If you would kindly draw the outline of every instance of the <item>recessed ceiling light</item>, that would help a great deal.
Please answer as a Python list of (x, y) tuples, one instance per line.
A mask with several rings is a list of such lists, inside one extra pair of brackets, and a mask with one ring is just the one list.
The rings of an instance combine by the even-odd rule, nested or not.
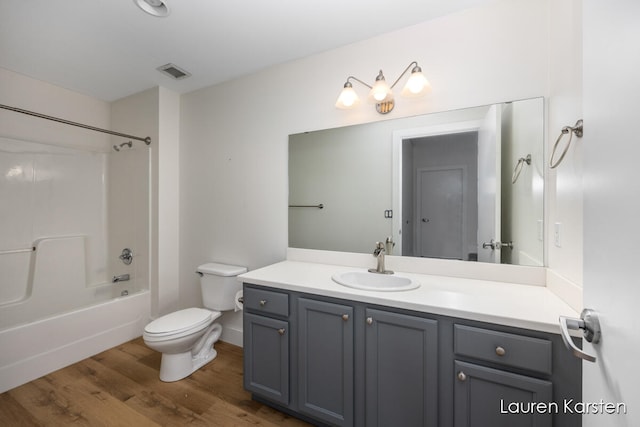
[(169, 15), (170, 11), (165, 1), (161, 0), (133, 0), (136, 5), (145, 12), (151, 15), (158, 17), (165, 17)]

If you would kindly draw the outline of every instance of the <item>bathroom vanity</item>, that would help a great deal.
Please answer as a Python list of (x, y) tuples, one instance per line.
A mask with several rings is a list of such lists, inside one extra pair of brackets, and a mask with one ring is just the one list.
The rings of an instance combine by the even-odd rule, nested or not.
[(244, 289), (244, 386), (256, 399), (319, 425), (352, 426), (514, 426), (525, 425), (548, 426), (581, 426), (581, 416), (564, 410), (564, 401), (580, 402), (581, 396), (581, 362), (565, 349), (559, 334), (558, 315), (577, 316), (574, 311), (543, 286), (531, 286), (422, 274), (396, 273), (421, 283), (418, 289), (396, 292), (364, 291), (343, 286), (330, 279), (333, 274), (358, 269), (353, 267), (294, 261), (286, 261), (241, 275)]

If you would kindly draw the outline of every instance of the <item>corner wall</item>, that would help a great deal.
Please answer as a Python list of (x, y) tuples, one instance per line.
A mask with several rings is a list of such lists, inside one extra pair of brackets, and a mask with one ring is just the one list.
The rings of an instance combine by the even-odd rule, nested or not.
[(150, 243), (149, 253), (139, 254), (149, 260), (148, 278), (152, 296), (151, 316), (155, 317), (174, 311), (178, 308), (179, 293), (178, 278), (179, 267), (178, 262), (178, 146), (179, 122), (180, 118), (179, 95), (167, 89), (157, 87), (114, 102), (112, 107), (113, 127), (122, 132), (151, 137), (152, 142), (148, 147), (141, 142), (139, 149), (150, 151), (150, 172), (151, 189), (148, 195), (151, 208), (151, 220), (148, 232)]

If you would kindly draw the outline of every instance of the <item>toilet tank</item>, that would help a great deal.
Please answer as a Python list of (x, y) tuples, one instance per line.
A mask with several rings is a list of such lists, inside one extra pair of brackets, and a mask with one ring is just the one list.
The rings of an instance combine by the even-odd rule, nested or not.
[(203, 304), (205, 308), (218, 311), (231, 310), (235, 308), (235, 294), (242, 289), (241, 283), (237, 281), (237, 276), (248, 271), (245, 267), (216, 263), (208, 263), (199, 266), (196, 270), (200, 277)]

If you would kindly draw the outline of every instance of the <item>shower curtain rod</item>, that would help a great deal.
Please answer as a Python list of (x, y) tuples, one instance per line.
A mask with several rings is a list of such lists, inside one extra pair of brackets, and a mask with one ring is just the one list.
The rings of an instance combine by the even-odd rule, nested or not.
[(63, 119), (27, 110), (0, 104), (0, 108), (36, 117), (57, 122), (90, 130), (104, 133), (116, 136), (142, 141), (147, 145), (151, 144), (151, 137), (144, 137), (144, 138), (113, 131), (100, 128), (84, 124)]

